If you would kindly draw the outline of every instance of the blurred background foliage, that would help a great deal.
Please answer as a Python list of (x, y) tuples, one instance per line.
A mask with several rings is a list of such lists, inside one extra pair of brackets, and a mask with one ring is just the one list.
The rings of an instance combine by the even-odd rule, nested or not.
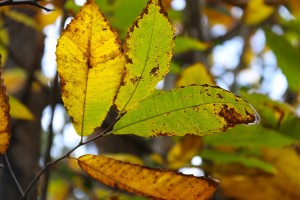
[[(300, 3), (296, 0), (162, 0), (176, 31), (176, 43), (171, 64), (171, 72), (157, 85), (157, 89), (165, 90), (191, 84), (202, 84), (217, 85), (238, 94), (251, 103), (260, 115), (260, 124), (252, 126), (239, 126), (224, 133), (200, 137), (189, 135), (182, 137), (174, 137), (140, 138), (132, 136), (109, 136), (82, 147), (74, 152), (75, 157), (88, 153), (103, 154), (121, 160), (153, 167), (173, 169), (188, 174), (211, 176), (219, 180), (221, 184), (214, 200), (239, 199), (297, 199), (300, 195), (300, 145), (300, 66)], [(62, 104), (56, 71), (55, 50), (57, 39), (61, 31), (80, 9), (84, 2), (79, 0), (50, 0), (42, 4), (55, 10), (49, 12), (30, 6), (10, 6), (0, 7), (0, 53), (2, 57), (4, 79), (10, 98), (12, 121), (12, 140), (8, 155), (22, 187), (26, 187), (40, 169), (48, 162), (58, 157), (77, 144), (80, 139), (75, 132)], [(63, 161), (44, 174), (38, 184), (29, 195), (34, 200), (38, 195), (42, 199), (141, 199), (104, 186), (92, 180), (80, 170), (75, 162), (71, 159)], [(130, 26), (146, 4), (148, 0), (98, 0), (98, 4), (123, 41)], [(0, 170), (0, 199), (17, 199), (18, 195), (11, 180), (4, 172)], [(104, 126), (110, 123), (109, 116)]]

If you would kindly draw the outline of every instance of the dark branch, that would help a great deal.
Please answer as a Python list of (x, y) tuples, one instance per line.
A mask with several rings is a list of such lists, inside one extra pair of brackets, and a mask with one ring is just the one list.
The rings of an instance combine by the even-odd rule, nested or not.
[(19, 192), (20, 192), (21, 195), (24, 195), (23, 189), (21, 187), (18, 180), (17, 179), (12, 169), (9, 161), (6, 154), (0, 156), (4, 157), (3, 158), (3, 160), (5, 164), (3, 166), (9, 173), (11, 177), (13, 180), (13, 181), (17, 187)]
[(42, 1), (40, 0), (26, 0), (18, 1), (8, 0), (4, 0), (0, 2), (0, 8), (1, 6), (16, 5), (30, 5), (35, 6), (42, 9), (46, 10), (47, 12), (52, 11), (54, 10), (52, 9), (48, 9), (50, 8), (45, 7), (38, 3), (38, 1)]

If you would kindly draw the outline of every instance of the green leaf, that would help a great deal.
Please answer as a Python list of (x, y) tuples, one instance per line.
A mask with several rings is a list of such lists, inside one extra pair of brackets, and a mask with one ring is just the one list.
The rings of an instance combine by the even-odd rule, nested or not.
[(160, 0), (150, 0), (147, 6), (137, 20), (130, 29), (125, 44), (125, 55), (127, 63), (125, 67), (126, 71), (123, 82), (115, 102), (119, 111), (127, 111), (133, 108), (143, 99), (150, 95), (154, 90), (157, 83), (164, 78), (164, 77), (169, 71), (169, 64), (172, 54), (174, 31), (172, 24), (167, 17)]
[(265, 128), (260, 125), (258, 126), (237, 126), (236, 128), (228, 130), (225, 134), (218, 134), (208, 135), (202, 139), (206, 145), (215, 146), (223, 145), (228, 146), (239, 148), (244, 148), (259, 149), (267, 147), (279, 148), (281, 147), (290, 145), (297, 142), (297, 141), (283, 135), (271, 129)]
[(229, 128), (233, 127), (238, 124), (246, 124), (256, 122), (258, 117), (256, 112), (251, 105), (239, 97), (225, 90), (215, 86), (210, 86), (206, 85), (200, 86), (193, 85), (188, 87), (175, 89), (167, 92), (160, 92), (147, 98), (143, 101), (139, 103), (137, 107), (125, 114), (115, 125), (113, 131), (116, 134), (134, 134), (145, 137), (161, 135), (176, 135), (181, 136), (187, 134), (203, 135), (210, 133), (224, 131)]
[(300, 84), (299, 73), (300, 75), (300, 69), (299, 65), (300, 61), (300, 51), (296, 49), (282, 36), (277, 35), (267, 29), (265, 29), (265, 33), (268, 46), (271, 48), (275, 55), (277, 59), (278, 66), (282, 69), (283, 73), (286, 75), (289, 86), (293, 91), (298, 92)]
[(263, 170), (270, 173), (276, 173), (276, 169), (273, 165), (254, 157), (251, 157), (236, 153), (229, 153), (221, 152), (213, 150), (203, 150), (200, 156), (204, 159), (210, 160), (217, 164), (228, 164), (237, 163), (243, 165), (247, 167), (256, 168)]
[(120, 38), (125, 38), (127, 30), (129, 28), (140, 13), (140, 12), (145, 6), (147, 2), (147, 0), (128, 0), (124, 1), (124, 0), (115, 1), (105, 0), (101, 0), (98, 4), (100, 8), (106, 8), (103, 13), (107, 13), (109, 17), (112, 27), (118, 30)]
[(175, 40), (175, 43), (174, 54), (178, 54), (183, 53), (190, 50), (195, 50), (202, 51), (206, 50), (209, 46), (208, 44), (194, 39), (186, 36), (177, 36)]
[(289, 105), (285, 103), (274, 101), (270, 99), (266, 96), (261, 94), (248, 94), (245, 92), (241, 92), (241, 96), (252, 104), (257, 110), (261, 118), (261, 125), (270, 129), (273, 129), (286, 135), (286, 136), (294, 138), (300, 140), (300, 118), (296, 114), (294, 109)]

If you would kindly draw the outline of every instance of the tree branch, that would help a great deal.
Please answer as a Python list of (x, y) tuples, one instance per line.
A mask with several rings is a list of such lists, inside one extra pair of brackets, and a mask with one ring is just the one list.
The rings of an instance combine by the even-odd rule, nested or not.
[(35, 6), (42, 9), (46, 10), (47, 12), (52, 11), (54, 10), (52, 9), (48, 9), (50, 8), (45, 7), (38, 3), (38, 1), (42, 1), (40, 0), (26, 0), (18, 1), (8, 0), (4, 0), (0, 2), (0, 8), (1, 6), (16, 5), (30, 5)]
[(3, 166), (3, 168), (7, 169), (7, 170), (12, 178), (14, 182), (18, 189), (18, 190), (23, 197), (24, 194), (23, 189), (21, 187), (18, 180), (17, 179), (12, 169), (9, 161), (6, 155), (7, 154), (2, 155), (3, 157), (3, 159), (5, 164), (1, 166)]

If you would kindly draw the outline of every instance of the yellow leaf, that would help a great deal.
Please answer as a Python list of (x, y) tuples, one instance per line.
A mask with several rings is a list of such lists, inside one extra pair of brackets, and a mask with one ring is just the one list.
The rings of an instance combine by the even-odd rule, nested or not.
[(133, 193), (156, 199), (176, 200), (191, 199), (195, 199), (199, 200), (210, 199), (212, 195), (215, 191), (218, 184), (216, 181), (202, 177), (196, 177), (189, 175), (184, 175), (170, 171), (166, 171), (144, 167), (123, 162), (101, 156), (88, 155), (84, 155), (77, 160), (81, 168), (92, 177), (109, 186), (116, 187), (127, 191)]
[[(266, 161), (276, 166), (277, 172), (276, 174), (265, 173), (257, 170), (235, 165), (219, 165), (215, 167), (216, 171), (212, 175), (220, 180), (223, 194), (230, 199), (249, 200), (256, 200), (260, 199), (273, 200), (288, 200), (299, 199), (300, 193), (299, 189), (300, 187), (300, 159), (299, 155), (295, 149), (290, 148), (274, 149), (268, 148), (263, 151), (263, 156)], [(213, 166), (209, 166), (210, 170)]]
[(165, 75), (169, 72), (169, 64), (172, 54), (172, 50), (174, 43), (174, 29), (171, 23), (167, 17), (162, 5), (161, 0), (150, 0), (140, 16), (139, 16), (137, 20), (129, 30), (125, 43), (125, 55), (127, 62), (125, 67), (126, 71), (123, 82), (115, 102), (119, 111), (127, 111), (133, 108), (142, 100), (151, 94), (154, 90), (158, 82), (163, 79)]
[(43, 12), (43, 10), (39, 10), (41, 11), (39, 12), (38, 13), (35, 18), (36, 18), (37, 23), (39, 24), (41, 28), (43, 28), (48, 25), (53, 24), (59, 16), (61, 16), (63, 12), (61, 8), (55, 7), (56, 8), (53, 11), (49, 12)]
[(25, 70), (21, 68), (17, 67), (13, 67), (15, 68), (10, 68), (3, 71), (3, 74), (4, 82), (7, 88), (7, 92), (10, 94), (19, 92), (24, 86), (27, 79), (27, 75)]
[(288, 2), (290, 5), (291, 12), (296, 18), (300, 18), (300, 5), (298, 0), (288, 0)]
[(30, 110), (21, 102), (17, 99), (12, 96), (9, 97), (10, 111), (10, 115), (15, 118), (19, 119), (28, 120), (34, 120), (34, 116)]
[(197, 136), (191, 135), (185, 135), (181, 140), (174, 144), (174, 145), (170, 150), (167, 155), (168, 167), (174, 169), (178, 169), (185, 166), (185, 165), (189, 164), (190, 160), (196, 155), (197, 155), (200, 150), (202, 145), (201, 138)]
[(47, 199), (50, 200), (63, 200), (67, 199), (70, 188), (68, 182), (62, 179), (56, 179), (58, 178), (51, 180), (49, 184), (48, 190), (48, 194)]
[(199, 63), (194, 64), (184, 69), (176, 83), (176, 87), (192, 85), (192, 84), (201, 85), (205, 84), (212, 85), (216, 85), (214, 80), (212, 76), (208, 71), (203, 64)]
[(42, 29), (40, 27), (34, 19), (27, 15), (23, 13), (16, 11), (18, 10), (11, 9), (7, 9), (4, 11), (4, 15), (9, 17), (17, 22), (21, 23), (26, 26), (30, 27), (39, 31)]
[(213, 26), (217, 24), (221, 24), (225, 26), (227, 28), (229, 28), (233, 26), (236, 20), (230, 15), (230, 11), (231, 7), (232, 6), (219, 4), (217, 7), (215, 6), (212, 7), (210, 6), (205, 7), (203, 11), (204, 11), (204, 13), (207, 17), (208, 22), (209, 26)]
[(245, 10), (244, 22), (249, 25), (254, 25), (258, 24), (269, 17), (275, 10), (274, 7), (266, 5), (264, 2), (264, 0), (249, 0)]
[(94, 129), (101, 125), (113, 103), (116, 94), (119, 88), (123, 74), (123, 69), (125, 60), (120, 48), (120, 43), (116, 33), (111, 28), (109, 23), (99, 9), (94, 0), (88, 0), (81, 10), (63, 32), (58, 42), (56, 54), (63, 101), (69, 115), (72, 119), (74, 127), (79, 135), (86, 136), (92, 133)]
[(123, 162), (127, 162), (132, 164), (143, 165), (143, 161), (138, 157), (130, 154), (124, 154), (118, 153), (120, 154), (101, 154), (106, 157), (115, 159)]
[(2, 57), (2, 63), (5, 63), (7, 58), (8, 52), (6, 46), (8, 46), (9, 42), (9, 34), (7, 29), (4, 24), (4, 20), (3, 22), (2, 17), (0, 17), (0, 28), (1, 26), (0, 31), (0, 54)]
[(0, 57), (0, 154), (4, 154), (6, 151), (9, 144), (10, 134), (10, 130), (9, 128), (10, 124), (9, 107), (8, 98), (5, 90), (6, 90), (4, 85), (2, 77), (1, 60), (1, 54)]

